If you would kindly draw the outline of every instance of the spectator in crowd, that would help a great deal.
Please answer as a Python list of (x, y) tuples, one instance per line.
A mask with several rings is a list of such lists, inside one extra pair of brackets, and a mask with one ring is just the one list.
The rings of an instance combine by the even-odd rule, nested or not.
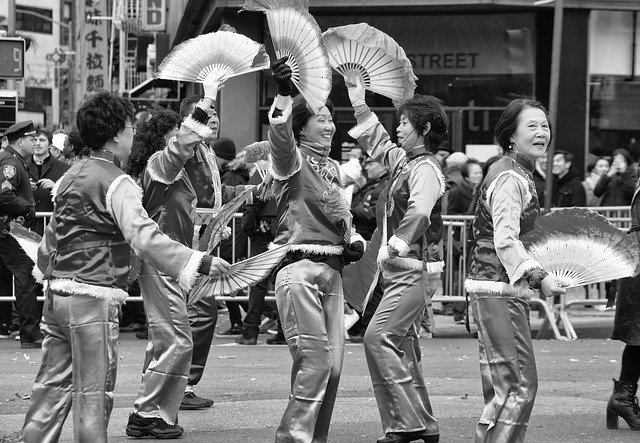
[(465, 153), (459, 152), (454, 152), (446, 158), (445, 163), (445, 167), (443, 170), (446, 180), (447, 185), (447, 189), (451, 189), (459, 185), (463, 182), (463, 178), (461, 174), (461, 170), (464, 164), (467, 162), (468, 158)]
[(388, 169), (382, 164), (376, 161), (372, 157), (367, 157), (364, 164), (364, 168), (366, 173), (367, 182), (358, 193), (354, 196), (351, 207), (351, 212), (353, 216), (353, 223), (357, 233), (361, 235), (365, 240), (369, 241), (376, 227), (376, 207), (378, 199), (384, 188), (389, 176)]
[[(55, 158), (50, 152), (53, 135), (46, 129), (40, 129), (36, 132), (33, 155), (27, 165), (35, 201), (35, 208), (36, 212), (49, 212), (53, 211), (53, 205), (51, 193), (55, 183), (59, 180), (69, 167), (68, 164)], [(43, 235), (45, 225), (48, 221), (48, 218), (41, 218), (36, 220), (35, 225), (35, 230), (39, 235)]]
[(62, 130), (63, 129), (59, 129), (53, 132), (52, 137), (50, 148), (50, 152), (53, 157), (58, 160), (64, 162), (64, 154), (63, 152), (67, 135), (66, 131)]
[(602, 198), (601, 206), (625, 206), (630, 205), (634, 192), (637, 179), (637, 172), (630, 166), (633, 162), (633, 159), (626, 149), (618, 149), (613, 152), (612, 158), (613, 160), (609, 171), (605, 174), (603, 174), (594, 189), (594, 195)]
[(90, 148), (86, 147), (80, 136), (80, 134), (77, 129), (73, 129), (68, 135), (65, 140), (63, 152), (65, 161), (70, 165), (71, 165), (80, 160), (89, 156), (90, 154)]
[(453, 153), (453, 150), (447, 146), (440, 146), (437, 151), (434, 155), (439, 164), (440, 168), (443, 169), (445, 168), (445, 162), (448, 157)]
[(586, 200), (586, 206), (591, 207), (600, 206), (602, 201), (602, 196), (599, 197), (595, 195), (594, 191), (597, 184), (601, 177), (609, 171), (610, 167), (610, 162), (608, 158), (604, 157), (598, 157), (590, 162), (587, 169), (587, 175), (582, 184), (585, 190)]
[(574, 155), (566, 151), (559, 150), (554, 153), (553, 166), (553, 178), (552, 207), (582, 207), (586, 206), (586, 194), (582, 182), (581, 176), (573, 166)]
[[(636, 395), (640, 376), (640, 299), (638, 295), (640, 288), (640, 276), (619, 279), (615, 303), (616, 308), (615, 313), (614, 325), (611, 338), (626, 343), (622, 353), (620, 375), (618, 380), (614, 380), (614, 389), (607, 405), (607, 428), (617, 430), (619, 417), (626, 421), (630, 428), (636, 431), (640, 431), (640, 409)], [(638, 228), (640, 224), (640, 199), (637, 194), (640, 189), (639, 182), (631, 206), (631, 219), (633, 228), (630, 233), (634, 238), (636, 246), (640, 238), (640, 232)]]
[[(1, 179), (0, 194), (0, 273), (3, 284), (0, 290), (2, 296), (12, 296), (11, 274), (15, 281), (16, 308), (20, 325), (21, 348), (41, 348), (43, 335), (40, 330), (40, 311), (36, 297), (36, 283), (32, 275), (33, 263), (14, 237), (10, 233), (10, 222), (14, 220), (26, 227), (31, 227), (35, 216), (35, 203), (26, 165), (34, 150), (35, 127), (31, 121), (23, 121), (10, 126), (4, 134), (10, 144), (0, 154), (0, 167)], [(8, 335), (12, 322), (12, 303), (2, 303), (0, 310), (2, 335)]]
[[(198, 275), (219, 275), (219, 268), (212, 265), (211, 257), (182, 245), (161, 232), (142, 206), (139, 187), (120, 167), (128, 162), (135, 130), (133, 126), (133, 105), (127, 99), (102, 91), (87, 99), (78, 110), (77, 122), (82, 138), (92, 150), (91, 156), (75, 165), (65, 174), (55, 195), (54, 219), (47, 227), (38, 251), (37, 269), (49, 285), (43, 313), (43, 328), (45, 332), (41, 365), (32, 390), (31, 398), (20, 440), (31, 443), (57, 440), (72, 407), (74, 416), (74, 441), (106, 442), (109, 419), (112, 411), (117, 368), (118, 313), (125, 298), (131, 248), (151, 266), (177, 282), (183, 290), (188, 291)], [(158, 419), (132, 416), (127, 427), (127, 435), (138, 436), (162, 434), (180, 435), (183, 429), (176, 424)]]
[[(250, 256), (255, 256), (267, 251), (270, 243), (274, 240), (277, 227), (277, 207), (273, 190), (272, 184), (268, 184), (261, 196), (255, 196), (253, 202), (245, 205), (242, 220), (242, 228), (247, 236), (251, 239), (250, 250)], [(277, 319), (277, 312), (272, 303), (266, 303), (264, 298), (268, 295), (271, 278), (267, 277), (250, 289), (248, 305), (242, 328), (242, 335), (235, 339), (237, 343), (245, 345), (255, 345), (261, 328), (261, 320), (263, 316), (270, 320), (264, 325), (267, 330), (269, 326), (275, 327)], [(248, 184), (259, 185), (268, 174), (268, 162), (258, 162)], [(267, 338), (267, 344), (284, 344), (283, 336)]]
[(354, 197), (366, 183), (366, 178), (363, 172), (363, 157), (362, 148), (355, 146), (350, 149), (348, 161), (340, 165), (341, 174), (347, 205), (352, 206)]
[(535, 161), (533, 175), (533, 179), (538, 199), (541, 206), (544, 206), (545, 198), (546, 185), (547, 167), (547, 155), (539, 157)]
[[(221, 184), (229, 188), (246, 185), (249, 179), (249, 172), (246, 166), (240, 165), (231, 170), (227, 165), (236, 157), (236, 147), (234, 142), (229, 138), (222, 137), (215, 141), (212, 145), (220, 175)], [(235, 235), (220, 242), (220, 256), (231, 263), (241, 261), (247, 257), (247, 235), (242, 228), (241, 221), (234, 218), (229, 225)], [(241, 335), (243, 330), (243, 324), (241, 306), (246, 313), (248, 306), (246, 302), (239, 302), (231, 301), (226, 303), (230, 321), (230, 328), (217, 334), (221, 336), (234, 336)], [(238, 296), (245, 296), (244, 291), (239, 291)]]

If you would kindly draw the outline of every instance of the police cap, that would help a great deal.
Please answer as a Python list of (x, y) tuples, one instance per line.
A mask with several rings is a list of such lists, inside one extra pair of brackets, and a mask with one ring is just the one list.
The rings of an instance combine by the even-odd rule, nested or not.
[(31, 120), (26, 120), (28, 121), (19, 122), (11, 126), (4, 132), (4, 136), (8, 139), (9, 143), (12, 143), (20, 138), (28, 136), (35, 135), (36, 131), (34, 124)]

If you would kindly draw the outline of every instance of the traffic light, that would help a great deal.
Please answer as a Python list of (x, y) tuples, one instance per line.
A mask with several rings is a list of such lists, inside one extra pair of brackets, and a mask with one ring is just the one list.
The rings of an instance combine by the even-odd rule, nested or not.
[(24, 68), (25, 40), (21, 38), (7, 37), (0, 37), (0, 78), (24, 78)]

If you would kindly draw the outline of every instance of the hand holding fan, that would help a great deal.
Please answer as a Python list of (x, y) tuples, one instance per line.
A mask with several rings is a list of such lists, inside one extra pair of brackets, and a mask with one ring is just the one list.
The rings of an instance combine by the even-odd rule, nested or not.
[(219, 31), (202, 35), (188, 40), (175, 47), (165, 58), (160, 65), (156, 74), (156, 78), (211, 84), (215, 83), (220, 84), (234, 76), (269, 68), (270, 60), (263, 45), (258, 43), (243, 35), (228, 31)]
[(551, 273), (567, 284), (568, 288), (633, 276), (639, 272), (640, 255), (639, 246), (632, 238), (617, 228), (598, 213), (584, 208), (567, 208), (555, 211), (536, 219), (534, 229), (522, 236), (521, 240), (530, 255), (542, 265), (545, 270)]
[(416, 77), (413, 72), (410, 60), (406, 56), (404, 50), (389, 36), (383, 32), (364, 23), (360, 23), (340, 27), (330, 28), (323, 33), (323, 41), (326, 48), (331, 66), (345, 78), (353, 82), (353, 76), (359, 76), (362, 80), (365, 88), (392, 99), (396, 106), (413, 96), (416, 85)]
[(308, 0), (246, 0), (242, 10), (258, 11), (265, 12), (277, 59), (288, 56), (287, 64), (292, 68), (292, 81), (306, 100), (311, 109), (317, 111), (325, 105), (331, 89), (331, 70), (325, 48), (322, 42), (322, 34), (315, 20), (308, 12)]
[(37, 262), (37, 253), (39, 245), (42, 239), (37, 233), (30, 231), (18, 223), (12, 221), (10, 224), (10, 233), (18, 242), (29, 258), (35, 263)]

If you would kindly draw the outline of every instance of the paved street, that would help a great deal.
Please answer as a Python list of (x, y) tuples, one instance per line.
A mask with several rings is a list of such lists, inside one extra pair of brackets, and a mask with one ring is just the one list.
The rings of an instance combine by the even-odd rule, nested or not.
[[(539, 391), (528, 434), (529, 442), (640, 442), (640, 433), (631, 431), (622, 420), (620, 431), (606, 430), (605, 409), (612, 387), (611, 377), (618, 377), (622, 343), (608, 340), (613, 312), (572, 311), (572, 318), (580, 339), (573, 341), (540, 340), (535, 342), (540, 381)], [(261, 334), (258, 346), (237, 346), (232, 339), (215, 339), (204, 379), (197, 392), (203, 396), (214, 398), (216, 403), (210, 410), (181, 412), (179, 419), (186, 431), (181, 442), (272, 442), (275, 430), (286, 403), (291, 360), (286, 346), (267, 346)], [(434, 411), (441, 424), (441, 442), (472, 442), (475, 423), (481, 411), (482, 403), (478, 369), (476, 340), (469, 337), (462, 325), (453, 325), (451, 316), (436, 316), (436, 338), (421, 340), (423, 367), (429, 386)], [(373, 442), (382, 434), (377, 410), (361, 344), (347, 344), (343, 374), (330, 435), (332, 442)], [(0, 442), (16, 441), (29, 400), (18, 398), (28, 395), (40, 361), (40, 351), (20, 349), (17, 341), (0, 339), (0, 363), (4, 376), (0, 378)], [(145, 344), (132, 333), (121, 333), (119, 353), (120, 362), (114, 410), (110, 421), (109, 436), (112, 442), (135, 441), (125, 436), (125, 425), (137, 392)], [(61, 441), (73, 441), (70, 417), (63, 431)], [(220, 317), (221, 329), (228, 327), (228, 315), (224, 312)], [(531, 324), (535, 330), (541, 323), (534, 312)]]

